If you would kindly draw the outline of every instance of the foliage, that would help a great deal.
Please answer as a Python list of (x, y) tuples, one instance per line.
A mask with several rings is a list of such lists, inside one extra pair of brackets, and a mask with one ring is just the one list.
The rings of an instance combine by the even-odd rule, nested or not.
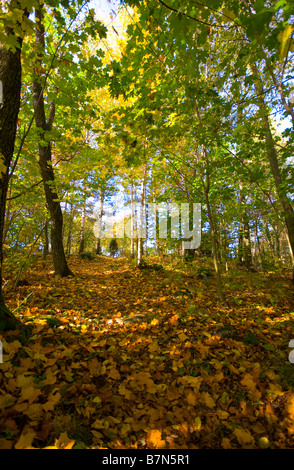
[[(6, 201), (1, 186), (1, 238), (3, 242), (3, 291), (11, 312), (30, 328), (31, 336), (25, 340), (14, 331), (3, 332), (4, 361), (0, 373), (0, 448), (286, 448), (292, 446), (294, 406), (293, 379), (287, 349), (293, 333), (293, 311), (291, 271), (294, 265), (293, 154), (294, 147), (293, 68), (294, 5), (290, 0), (248, 3), (235, 0), (206, 0), (200, 4), (192, 0), (124, 0), (106, 21), (85, 0), (44, 0), (45, 45), (41, 53), (35, 41), (37, 0), (11, 0), (0, 5), (0, 42), (9, 53), (22, 48), (22, 87), (13, 160), (8, 168), (0, 154), (0, 173), (9, 177)], [(57, 198), (62, 210), (63, 245), (76, 276), (64, 279), (53, 274), (50, 232), (55, 223), (50, 220), (39, 169), (39, 149), (50, 146)], [(201, 203), (201, 243), (198, 249), (184, 249), (183, 220), (179, 217), (177, 239), (172, 232), (173, 205)], [(47, 122), (42, 132), (34, 123), (33, 82), (42, 84)], [(166, 214), (166, 238), (159, 238), (159, 216), (147, 221), (145, 237), (140, 238), (140, 225), (149, 214), (146, 205), (163, 203)], [(112, 240), (103, 236), (103, 230), (113, 215), (118, 215)], [(133, 229), (133, 239), (118, 235), (124, 223)], [(3, 299), (0, 293), (0, 318), (2, 326)]]
[[(50, 272), (50, 262), (37, 261), (27, 275), (29, 286), (17, 287), (19, 301), (33, 291), (33, 299), (30, 304), (23, 303), (18, 310), (19, 317), (33, 328), (30, 340), (22, 345), (15, 331), (2, 336), (4, 361), (1, 367), (2, 392), (0, 396), (1, 448), (158, 448), (262, 448), (265, 441), (271, 449), (292, 447), (293, 394), (290, 365), (286, 368), (288, 352), (287, 340), (293, 333), (291, 317), (294, 305), (289, 294), (289, 285), (286, 277), (262, 276), (258, 273), (227, 275), (226, 280), (227, 307), (218, 307), (213, 279), (200, 281), (191, 265), (177, 273), (172, 263), (166, 264), (165, 269), (150, 271), (128, 268), (128, 260), (99, 257), (88, 265), (77, 258), (72, 263), (77, 274), (75, 278), (61, 279)], [(15, 292), (11, 287), (7, 292), (8, 304), (12, 310), (17, 307)], [(274, 308), (269, 301), (272, 296), (278, 301)]]

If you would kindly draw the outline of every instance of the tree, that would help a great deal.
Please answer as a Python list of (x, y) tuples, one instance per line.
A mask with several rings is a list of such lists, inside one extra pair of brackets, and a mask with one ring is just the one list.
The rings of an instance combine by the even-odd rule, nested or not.
[[(3, 239), (6, 202), (7, 193), (10, 174), (9, 173), (14, 151), (18, 115), (20, 106), (21, 80), (21, 52), (25, 30), (25, 26), (27, 26), (30, 11), (28, 8), (28, 2), (20, 2), (16, 0), (11, 0), (8, 5), (5, 12), (5, 7), (1, 7), (1, 35), (0, 54), (0, 80), (2, 84), (3, 96), (3, 103), (0, 109), (0, 165), (0, 245), (0, 330), (14, 329), (20, 325), (19, 321), (14, 317), (5, 304), (2, 288)], [(9, 15), (9, 22), (4, 22), (5, 15)]]
[(116, 238), (115, 238), (111, 239), (111, 240), (109, 244), (109, 251), (111, 256), (114, 257), (115, 257), (115, 256), (119, 249), (118, 244)]

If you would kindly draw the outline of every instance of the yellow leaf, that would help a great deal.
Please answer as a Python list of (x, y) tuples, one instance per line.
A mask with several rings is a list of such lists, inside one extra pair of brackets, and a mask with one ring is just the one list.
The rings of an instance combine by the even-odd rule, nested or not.
[(6, 395), (0, 395), (0, 409), (5, 408), (7, 408), (13, 405), (15, 401), (15, 399), (12, 395), (8, 394), (4, 394)]
[(236, 17), (235, 13), (227, 9), (223, 9), (222, 14), (222, 20), (226, 22), (232, 22)]
[(101, 404), (102, 401), (100, 397), (98, 396), (93, 399), (93, 403), (100, 404)]
[(10, 343), (6, 343), (4, 346), (3, 344), (5, 353), (9, 353), (9, 355), (10, 357), (14, 355), (19, 349), (20, 348), (22, 347), (21, 343), (17, 340), (14, 341)]
[(270, 446), (270, 442), (268, 438), (266, 437), (261, 437), (258, 442), (260, 448), (265, 449), (269, 447)]
[(17, 381), (17, 386), (21, 388), (24, 388), (28, 386), (33, 384), (34, 382), (34, 377), (31, 375), (27, 376), (23, 374), (19, 375), (18, 375), (16, 379)]
[(226, 419), (230, 416), (229, 413), (223, 410), (219, 410), (218, 409), (217, 414), (221, 420)]
[(224, 438), (223, 437), (222, 442), (221, 444), (224, 449), (231, 449), (231, 447), (230, 440), (228, 438)]
[(26, 449), (31, 448), (31, 445), (35, 437), (36, 433), (32, 431), (31, 432), (23, 433), (21, 435), (19, 439), (15, 445), (15, 449)]
[(285, 410), (288, 415), (292, 421), (294, 418), (294, 394), (292, 393), (291, 393), (286, 403)]
[(70, 383), (73, 382), (73, 376), (72, 372), (68, 371), (65, 371), (64, 374), (67, 381), (68, 382)]
[(44, 404), (42, 405), (44, 410), (47, 411), (53, 411), (56, 404), (57, 404), (61, 397), (61, 394), (58, 392), (54, 394), (52, 392), (49, 396), (49, 397), (48, 401)]
[(109, 372), (108, 375), (111, 378), (115, 380), (119, 380), (121, 378), (120, 374), (115, 367), (112, 367)]
[(240, 445), (244, 446), (253, 445), (254, 443), (254, 439), (250, 432), (244, 429), (238, 428), (234, 430), (234, 433)]
[(131, 427), (129, 423), (124, 423), (122, 426), (121, 430), (120, 428), (120, 433), (121, 437), (125, 437), (131, 429)]
[(47, 369), (46, 374), (46, 379), (42, 381), (42, 385), (53, 385), (56, 381), (57, 380), (56, 375), (53, 374), (51, 370), (52, 369)]
[(30, 405), (23, 413), (28, 416), (30, 420), (35, 421), (39, 421), (43, 418), (44, 414), (44, 412), (41, 404), (40, 403), (37, 403)]
[(188, 404), (194, 406), (196, 405), (196, 397), (194, 393), (192, 392), (191, 392), (187, 395), (186, 399)]
[(157, 391), (158, 393), (165, 392), (168, 387), (167, 384), (161, 383), (156, 385)]
[(215, 407), (215, 402), (209, 394), (208, 392), (202, 392), (201, 397), (202, 402), (209, 408), (211, 408), (211, 409)]
[(245, 374), (243, 379), (241, 380), (241, 384), (245, 387), (253, 394), (255, 398), (260, 399), (261, 397), (261, 392), (257, 389), (256, 382), (255, 384), (253, 377), (252, 378), (251, 374), (248, 373), (246, 374)]
[(181, 339), (179, 340), (183, 342), (189, 338), (183, 333), (179, 333), (181, 334), (178, 334), (178, 338)]
[(109, 427), (109, 422), (105, 420), (100, 419), (102, 420), (97, 419), (92, 425), (92, 427), (99, 430), (100, 429), (108, 429)]
[(291, 36), (294, 30), (294, 29), (293, 25), (288, 24), (285, 29), (285, 30), (280, 32), (278, 36), (278, 38), (281, 44), (280, 55), (280, 59), (283, 60), (286, 56), (288, 52), (288, 50), (292, 50), (291, 45), (291, 41), (294, 42), (291, 39)]
[(33, 386), (29, 386), (27, 387), (22, 389), (21, 392), (21, 397), (22, 401), (28, 401), (30, 404), (37, 399), (37, 398), (41, 393), (41, 391), (37, 389), (36, 390)]
[(71, 440), (68, 436), (66, 432), (63, 433), (62, 432), (58, 440), (55, 440), (55, 446), (59, 449), (72, 449), (73, 445), (75, 444), (75, 440)]
[(151, 352), (154, 352), (158, 350), (159, 349), (161, 348), (159, 347), (158, 343), (154, 342), (148, 346), (148, 350)]
[(198, 390), (199, 390), (199, 388), (203, 379), (202, 378), (202, 377), (187, 376), (183, 376), (178, 379), (179, 382), (184, 384), (185, 385), (188, 383), (190, 387), (194, 388)]
[(103, 439), (104, 439), (104, 435), (101, 433), (97, 431), (93, 430), (91, 432), (94, 436), (95, 438), (100, 440)]
[(200, 417), (196, 417), (195, 419), (194, 426), (195, 431), (200, 431), (201, 427), (201, 421)]

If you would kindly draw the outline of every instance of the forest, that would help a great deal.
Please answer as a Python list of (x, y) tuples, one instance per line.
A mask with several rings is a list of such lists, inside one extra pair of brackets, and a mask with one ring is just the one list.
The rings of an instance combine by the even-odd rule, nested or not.
[(294, 218), (294, 2), (285, 0), (0, 0), (0, 449), (293, 449), (294, 417)]

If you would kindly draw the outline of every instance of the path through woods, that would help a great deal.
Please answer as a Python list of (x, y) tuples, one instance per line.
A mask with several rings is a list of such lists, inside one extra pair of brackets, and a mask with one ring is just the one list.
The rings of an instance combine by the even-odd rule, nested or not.
[[(93, 261), (72, 257), (71, 262), (76, 276), (64, 279), (54, 274), (50, 262), (36, 261), (26, 277), (25, 285), (15, 288), (8, 282), (6, 290), (7, 304), (25, 323), (34, 322), (32, 334), (27, 343), (21, 344), (17, 332), (7, 332), (3, 338), (4, 360), (1, 367), (0, 380), (4, 385), (4, 394), (0, 396), (0, 448), (44, 448), (50, 446), (61, 448), (280, 448), (293, 447), (294, 394), (292, 389), (294, 380), (294, 365), (289, 362), (288, 338), (294, 335), (291, 323), (294, 307), (290, 276), (232, 271), (224, 277), (227, 305), (219, 307), (214, 278), (198, 279), (199, 265), (186, 265), (180, 260), (139, 270), (126, 259), (114, 259), (98, 256)], [(210, 261), (205, 261), (205, 268), (210, 269)]]

